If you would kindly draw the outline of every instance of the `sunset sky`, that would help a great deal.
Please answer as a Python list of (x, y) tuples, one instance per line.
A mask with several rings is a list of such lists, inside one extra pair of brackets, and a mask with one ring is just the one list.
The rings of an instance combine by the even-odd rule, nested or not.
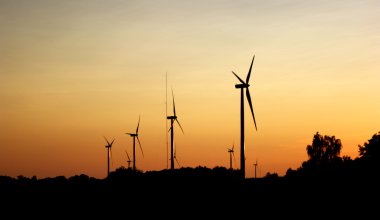
[(253, 54), (255, 59), (252, 71), (250, 87), (258, 130), (256, 131), (245, 99), (246, 177), (254, 176), (254, 162), (258, 159), (260, 176), (269, 172), (284, 175), (288, 168), (296, 169), (307, 159), (306, 148), (317, 131), (324, 135), (334, 135), (342, 141), (343, 147), (341, 155), (358, 156), (358, 144), (362, 144), (380, 129), (380, 2), (376, 0), (313, 1), (291, 0), (235, 0), (185, 1), (155, 0), (84, 0), (74, 1), (46, 0), (0, 0), (0, 175), (38, 177), (71, 176), (84, 173), (101, 179), (107, 175), (105, 137), (115, 139), (111, 170), (127, 165), (126, 149), (132, 155), (132, 138), (124, 133), (135, 131), (139, 115), (141, 119), (139, 134), (145, 157), (137, 150), (136, 167), (145, 171), (167, 169), (165, 99), (165, 75), (168, 74), (168, 113), (172, 115), (171, 87), (174, 91), (177, 115), (185, 134), (175, 127), (175, 142), (179, 162), (185, 167), (208, 166), (230, 166), (227, 148), (235, 144), (235, 168), (239, 168), (240, 122), (240, 91), (234, 87), (238, 82), (231, 72), (232, 70), (245, 80)]

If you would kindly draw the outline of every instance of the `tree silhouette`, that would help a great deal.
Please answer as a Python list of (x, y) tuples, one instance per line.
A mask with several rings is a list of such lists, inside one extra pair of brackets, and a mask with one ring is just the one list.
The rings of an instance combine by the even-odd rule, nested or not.
[(314, 136), (313, 138), (312, 145), (308, 145), (306, 149), (309, 157), (309, 161), (316, 163), (314, 164), (329, 163), (339, 158), (342, 147), (341, 141), (340, 139), (336, 139), (335, 136), (329, 136), (327, 135), (323, 136), (317, 132)]
[(373, 135), (372, 138), (362, 146), (360, 145), (358, 145), (359, 149), (359, 155), (361, 159), (364, 159), (370, 161), (375, 161), (379, 159), (380, 151), (379, 153), (380, 147), (380, 132), (377, 132), (379, 133)]

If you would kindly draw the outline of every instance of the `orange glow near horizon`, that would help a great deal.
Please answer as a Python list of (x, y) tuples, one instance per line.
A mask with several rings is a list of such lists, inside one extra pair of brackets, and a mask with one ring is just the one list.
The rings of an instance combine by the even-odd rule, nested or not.
[(232, 1), (182, 2), (159, 1), (53, 2), (38, 0), (0, 3), (0, 145), (0, 175), (50, 177), (62, 175), (69, 177), (81, 173), (103, 179), (106, 175), (106, 150), (103, 136), (115, 140), (111, 170), (127, 165), (126, 149), (132, 156), (132, 139), (124, 133), (135, 131), (139, 115), (141, 119), (139, 134), (145, 157), (136, 148), (136, 167), (145, 171), (167, 169), (166, 161), (165, 74), (168, 73), (168, 113), (172, 114), (172, 87), (175, 95), (177, 115), (185, 134), (175, 125), (175, 142), (179, 163), (185, 167), (208, 166), (229, 166), (228, 148), (235, 144), (235, 157), (234, 168), (240, 168), (240, 91), (234, 87), (237, 82), (231, 71), (245, 79), (253, 54), (255, 58), (250, 83), (250, 89), (258, 130), (255, 130), (249, 107), (245, 99), (246, 177), (254, 177), (254, 162), (258, 160), (258, 175), (263, 176), (268, 172), (284, 175), (288, 168), (296, 169), (307, 159), (306, 148), (317, 131), (324, 135), (335, 135), (343, 144), (341, 155), (358, 157), (358, 147), (380, 131), (380, 105), (378, 101), (380, 74), (380, 26), (380, 3), (376, 1), (315, 2), (293, 1)]

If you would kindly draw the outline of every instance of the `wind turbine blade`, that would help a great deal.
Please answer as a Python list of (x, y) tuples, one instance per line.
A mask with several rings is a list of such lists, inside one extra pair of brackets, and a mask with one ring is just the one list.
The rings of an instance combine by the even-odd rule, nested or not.
[(128, 151), (125, 151), (127, 155), (129, 162), (130, 160), (130, 158), (128, 153), (126, 152)]
[(237, 74), (232, 71), (232, 72), (238, 79), (241, 83), (245, 84), (245, 83)]
[(140, 121), (140, 115), (139, 118), (138, 125), (136, 130), (136, 134), (138, 134), (139, 125)]
[(115, 140), (114, 138), (110, 145), (112, 147), (113, 144)]
[(254, 61), (255, 55), (254, 55), (251, 63), (249, 71), (247, 76), (246, 83), (247, 85), (248, 83), (250, 78), (252, 67)]
[(232, 151), (234, 151), (234, 145), (233, 143)]
[(232, 153), (233, 156), (235, 162), (235, 159), (236, 161), (233, 150)]
[(168, 131), (169, 133), (171, 131), (172, 127), (173, 126), (171, 126)]
[(174, 157), (173, 157), (177, 163), (178, 167), (180, 167), (180, 165), (176, 155), (176, 146), (175, 144), (174, 153)]
[(175, 119), (181, 129), (184, 135), (184, 132), (182, 127), (178, 120), (179, 119)]
[(126, 133), (124, 134), (132, 135), (132, 133)]
[(104, 136), (103, 136), (106, 141), (109, 146), (110, 144), (106, 137)]
[(178, 160), (176, 156), (175, 159), (176, 163), (177, 161), (178, 167), (180, 167), (179, 161)]
[(140, 141), (138, 137), (139, 136), (136, 136), (139, 144), (139, 146), (141, 150), (143, 157), (144, 157), (143, 149), (142, 149)]
[(172, 88), (173, 103), (173, 111), (175, 117), (176, 115), (175, 104), (174, 97), (174, 93)]
[(250, 93), (248, 87), (246, 90), (247, 101), (248, 100), (251, 111), (253, 118), (256, 130), (257, 130), (257, 126), (256, 123), (253, 109), (252, 104)]

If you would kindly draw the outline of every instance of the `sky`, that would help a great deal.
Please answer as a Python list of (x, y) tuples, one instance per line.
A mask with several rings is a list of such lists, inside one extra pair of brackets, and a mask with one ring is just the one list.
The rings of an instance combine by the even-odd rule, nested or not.
[(380, 104), (378, 100), (380, 76), (380, 2), (375, 0), (313, 1), (291, 0), (211, 0), (207, 1), (133, 0), (78, 0), (74, 1), (44, 0), (0, 0), (0, 175), (49, 177), (85, 174), (102, 179), (107, 175), (107, 154), (104, 137), (113, 140), (111, 171), (121, 166), (127, 167), (126, 151), (132, 155), (132, 138), (124, 133), (135, 131), (140, 116), (139, 137), (145, 154), (136, 148), (136, 167), (144, 171), (167, 169), (167, 148), (166, 105), (169, 116), (172, 112), (171, 88), (174, 92), (177, 116), (184, 130), (184, 135), (176, 124), (174, 130), (177, 159), (183, 167), (208, 166), (229, 166), (228, 147), (235, 146), (234, 168), (240, 168), (240, 91), (234, 87), (238, 82), (231, 70), (245, 80), (253, 54), (255, 58), (250, 83), (250, 89), (257, 126), (257, 132), (245, 97), (245, 129), (246, 177), (254, 177), (254, 162), (258, 161), (258, 176), (263, 176), (268, 172), (284, 175), (288, 168), (296, 169), (307, 159), (306, 146), (311, 143), (316, 132), (341, 139), (343, 147), (341, 153), (355, 159), (358, 155), (358, 147), (380, 131)]

